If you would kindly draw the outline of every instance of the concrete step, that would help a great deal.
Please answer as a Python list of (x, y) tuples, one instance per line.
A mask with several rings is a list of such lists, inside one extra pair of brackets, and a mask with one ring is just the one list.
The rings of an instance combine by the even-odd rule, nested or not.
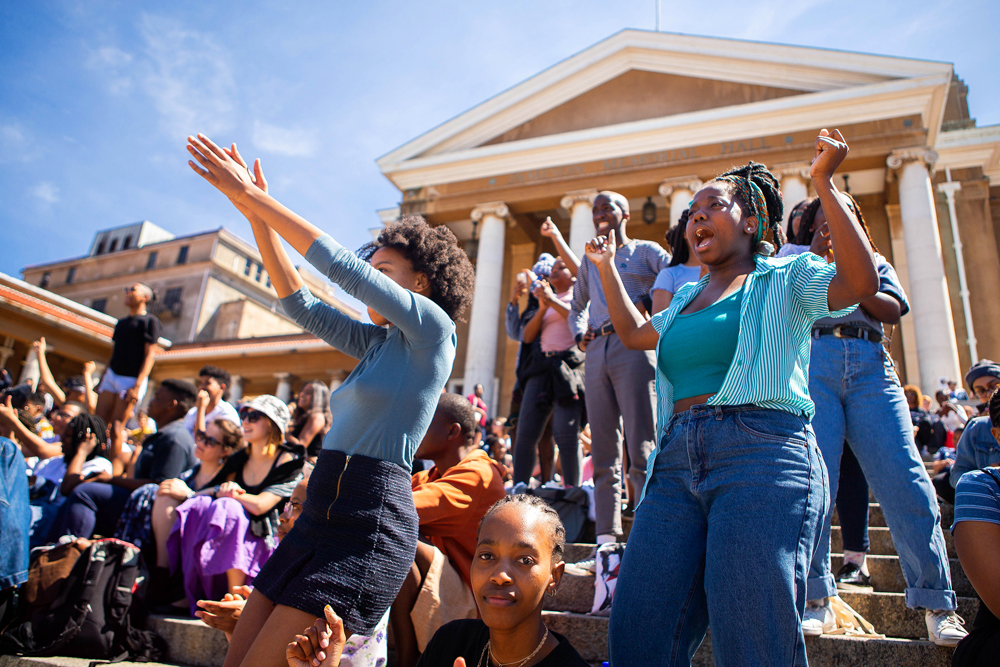
[[(26, 657), (6, 655), (0, 655), (0, 667), (89, 667), (93, 661), (92, 659), (64, 657)], [(164, 663), (151, 663), (121, 662), (113, 664), (117, 667), (175, 667)]]
[[(901, 593), (905, 592), (906, 584), (897, 556), (867, 555), (866, 563), (872, 578), (872, 585), (875, 591)], [(975, 592), (957, 558), (951, 558), (949, 562), (953, 589), (958, 596), (975, 597)], [(843, 562), (843, 554), (831, 554), (831, 569), (835, 576)]]
[[(929, 641), (897, 638), (877, 639), (836, 636), (806, 637), (806, 646), (810, 667), (874, 667), (878, 665), (934, 667), (951, 667), (952, 649), (938, 647)], [(607, 659), (607, 618), (567, 612), (544, 612), (543, 616), (548, 627), (566, 636), (585, 660), (596, 663)], [(711, 638), (709, 634), (692, 659), (692, 667), (715, 667), (711, 651)], [(918, 619), (923, 623), (923, 618), (921, 614)]]
[(145, 627), (163, 636), (170, 648), (169, 660), (194, 667), (221, 667), (228, 649), (228, 643), (223, 632), (209, 627), (198, 619), (190, 619), (161, 616), (150, 616)]
[[(869, 527), (886, 527), (887, 525), (880, 503), (873, 502), (869, 504)], [(941, 523), (943, 530), (949, 530), (954, 520), (954, 506), (947, 503), (940, 503)], [(836, 526), (841, 525), (838, 512), (835, 509), (832, 519), (832, 524)]]
[[(869, 527), (870, 554), (879, 555), (896, 555), (897, 553), (888, 528), (882, 527)], [(831, 553), (843, 553), (843, 548), (841, 530), (840, 526), (833, 526), (831, 532)], [(946, 545), (949, 558), (957, 558), (954, 546), (954, 542), (950, 531), (942, 531)]]
[[(841, 593), (841, 598), (874, 626), (876, 631), (889, 637), (926, 640), (928, 636), (924, 610), (909, 609), (905, 604), (905, 595), (900, 593)], [(977, 612), (979, 603), (977, 598), (958, 597), (958, 614), (968, 621), (969, 628)]]

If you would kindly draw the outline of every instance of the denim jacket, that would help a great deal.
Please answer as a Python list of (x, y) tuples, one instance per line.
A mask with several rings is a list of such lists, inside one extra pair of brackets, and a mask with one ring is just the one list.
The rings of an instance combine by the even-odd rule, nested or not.
[(969, 420), (956, 448), (956, 459), (951, 471), (949, 480), (952, 487), (956, 487), (962, 475), (970, 471), (979, 470), (1000, 464), (1000, 445), (993, 436), (991, 430), (991, 423), (988, 415)]

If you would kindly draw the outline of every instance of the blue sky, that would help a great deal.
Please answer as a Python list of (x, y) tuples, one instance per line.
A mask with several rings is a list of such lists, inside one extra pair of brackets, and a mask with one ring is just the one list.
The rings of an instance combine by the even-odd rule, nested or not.
[[(624, 28), (654, 28), (655, 1), (377, 2), (87, 2), (2, 2), (0, 10), (0, 271), (19, 277), (23, 266), (85, 254), (96, 230), (147, 219), (179, 235), (224, 226), (251, 240), (250, 227), (228, 202), (188, 169), (184, 136), (201, 130), (221, 142), (236, 141), (245, 155), (262, 158), (273, 192), (281, 201), (352, 248), (364, 243), (377, 220), (374, 210), (397, 204), (400, 194), (379, 172), (374, 159), (493, 95)], [(770, 2), (662, 3), (662, 30), (950, 61), (970, 88), (969, 104), (980, 125), (1000, 123), (1000, 82), (996, 75), (1000, 2), (840, 2), (779, 0)]]

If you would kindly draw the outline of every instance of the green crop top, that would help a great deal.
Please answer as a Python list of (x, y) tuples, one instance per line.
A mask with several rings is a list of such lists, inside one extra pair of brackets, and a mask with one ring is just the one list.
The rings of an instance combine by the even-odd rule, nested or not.
[(720, 389), (736, 352), (740, 323), (741, 289), (736, 292), (699, 311), (677, 315), (671, 325), (660, 337), (658, 363), (659, 369), (672, 385), (674, 401), (706, 394), (714, 394)]

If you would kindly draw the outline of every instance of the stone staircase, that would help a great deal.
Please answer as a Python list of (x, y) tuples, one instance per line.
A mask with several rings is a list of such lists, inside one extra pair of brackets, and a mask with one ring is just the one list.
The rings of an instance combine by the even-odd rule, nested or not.
[[(877, 501), (872, 496), (870, 508), (870, 552), (868, 564), (875, 593), (844, 593), (841, 597), (887, 638), (881, 639), (829, 636), (805, 638), (810, 667), (951, 667), (952, 649), (941, 648), (928, 641), (923, 612), (907, 609), (904, 599), (905, 584), (890, 534)], [(586, 660), (596, 666), (607, 659), (607, 618), (589, 616), (593, 596), (594, 576), (563, 576), (557, 596), (548, 599), (544, 618), (550, 628), (565, 635)], [(204, 625), (200, 621), (156, 616), (150, 618), (148, 627), (162, 635), (170, 646), (170, 663), (194, 667), (221, 667), (228, 646), (223, 634)], [(978, 600), (955, 555), (954, 544), (949, 530), (954, 515), (951, 505), (942, 505), (942, 521), (950, 562), (954, 590), (959, 597), (959, 614), (971, 623), (977, 611)], [(21, 658), (1, 656), (0, 667), (85, 667), (90, 661), (67, 658)], [(838, 517), (834, 514), (832, 539), (832, 571), (837, 572), (842, 562), (842, 544)], [(573, 562), (588, 558), (594, 544), (569, 544), (566, 551), (566, 561)], [(714, 667), (709, 635), (692, 661), (696, 667)]]
[[(953, 650), (936, 646), (928, 640), (923, 611), (907, 609), (904, 596), (905, 584), (893, 543), (878, 501), (872, 495), (870, 507), (870, 552), (867, 561), (872, 578), (874, 593), (845, 593), (840, 596), (887, 638), (881, 639), (828, 636), (805, 638), (810, 667), (950, 667)], [(588, 615), (592, 603), (594, 577), (567, 575), (563, 578), (556, 596), (548, 602), (545, 619), (550, 628), (566, 635), (584, 658), (596, 665), (607, 658), (607, 619)], [(953, 506), (941, 504), (942, 526), (950, 560), (953, 587), (959, 599), (958, 613), (971, 624), (979, 606), (974, 591), (957, 559), (950, 531), (953, 515)], [(842, 563), (842, 540), (837, 513), (833, 516), (832, 546), (832, 569), (835, 574)], [(714, 667), (710, 635), (697, 652), (692, 664), (698, 667)], [(588, 558), (594, 545), (572, 544), (567, 546), (566, 561), (571, 562)]]

